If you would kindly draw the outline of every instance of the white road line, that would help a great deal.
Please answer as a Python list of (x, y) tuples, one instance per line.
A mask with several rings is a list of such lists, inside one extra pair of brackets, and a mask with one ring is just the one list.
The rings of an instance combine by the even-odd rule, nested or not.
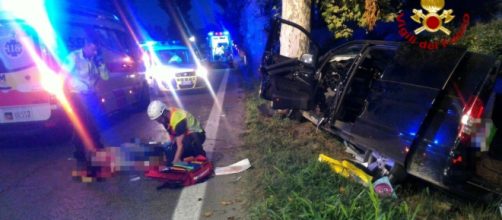
[[(184, 188), (181, 193), (177, 204), (173, 214), (172, 219), (177, 220), (182, 220), (186, 219), (188, 220), (199, 219), (207, 186), (207, 182), (196, 184), (196, 185)], [(211, 158), (215, 147), (220, 118), (225, 96), (225, 92), (229, 75), (229, 71), (225, 71), (224, 76), (217, 93), (217, 99), (213, 105), (210, 115), (205, 127), (206, 135), (206, 139), (204, 146), (209, 158)], [(216, 104), (220, 102), (220, 106)]]

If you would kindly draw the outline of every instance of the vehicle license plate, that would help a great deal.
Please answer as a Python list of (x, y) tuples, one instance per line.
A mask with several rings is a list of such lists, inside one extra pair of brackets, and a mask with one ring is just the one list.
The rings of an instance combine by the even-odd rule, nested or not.
[(17, 110), (19, 111), (14, 111), (4, 112), (4, 116), (3, 116), (5, 121), (25, 121), (31, 119), (31, 117), (32, 115), (30, 110)]
[(191, 86), (192, 85), (192, 81), (182, 81), (181, 84), (183, 86)]

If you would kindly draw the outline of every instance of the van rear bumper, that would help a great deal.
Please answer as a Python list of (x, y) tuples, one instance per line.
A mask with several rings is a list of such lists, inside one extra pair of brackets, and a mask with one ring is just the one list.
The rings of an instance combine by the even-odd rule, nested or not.
[(48, 120), (31, 122), (7, 123), (0, 124), (0, 138), (20, 137), (33, 135), (41, 133), (47, 131), (51, 131), (51, 129), (59, 128), (69, 126), (69, 124), (64, 113), (62, 109), (58, 109), (51, 112), (51, 116)]

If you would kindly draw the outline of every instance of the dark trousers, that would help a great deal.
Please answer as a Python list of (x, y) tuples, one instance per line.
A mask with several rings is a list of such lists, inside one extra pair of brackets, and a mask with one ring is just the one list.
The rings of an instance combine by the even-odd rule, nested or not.
[[(100, 134), (97, 125), (97, 121), (99, 113), (99, 104), (98, 97), (93, 93), (88, 94), (70, 94), (70, 102), (74, 111), (74, 112), (79, 119), (81, 123), (83, 128), (89, 136), (92, 147), (97, 150), (102, 149), (103, 145), (100, 139)], [(76, 130), (77, 130), (77, 126), (74, 122), (72, 124), (75, 130), (75, 134), (73, 139), (73, 143), (75, 147), (74, 157), (77, 161), (77, 166), (83, 166), (90, 167), (91, 165), (90, 156), (90, 149), (87, 149), (84, 143), (85, 143), (83, 139)]]
[[(202, 146), (205, 140), (205, 132), (195, 132), (184, 136), (184, 137), (182, 142), (184, 147), (183, 152), (181, 157), (182, 161), (185, 158), (192, 156), (194, 157), (200, 155), (206, 156), (206, 152), (203, 150), (203, 146)], [(173, 145), (167, 148), (166, 150), (166, 154), (167, 164), (171, 165), (174, 158), (176, 152), (177, 146), (174, 140), (173, 141)]]

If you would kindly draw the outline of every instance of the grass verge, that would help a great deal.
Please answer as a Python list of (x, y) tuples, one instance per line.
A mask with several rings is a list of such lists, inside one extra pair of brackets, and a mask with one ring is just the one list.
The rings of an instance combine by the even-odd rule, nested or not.
[(495, 204), (490, 206), (468, 203), (464, 200), (455, 199), (419, 181), (406, 183), (406, 187), (397, 187), (398, 199), (379, 199), (372, 189), (358, 184), (331, 172), (328, 166), (317, 162), (318, 153), (324, 153), (338, 159), (344, 159), (350, 157), (343, 152), (343, 147), (336, 139), (321, 131), (317, 131), (311, 123), (301, 123), (276, 117), (269, 118), (261, 116), (257, 108), (263, 102), (254, 92), (247, 96), (246, 107), (246, 125), (247, 129), (244, 135), (245, 148), (243, 153), (251, 160), (253, 168), (248, 171), (244, 177), (248, 196), (249, 215), (250, 219), (500, 219), (500, 214)]

